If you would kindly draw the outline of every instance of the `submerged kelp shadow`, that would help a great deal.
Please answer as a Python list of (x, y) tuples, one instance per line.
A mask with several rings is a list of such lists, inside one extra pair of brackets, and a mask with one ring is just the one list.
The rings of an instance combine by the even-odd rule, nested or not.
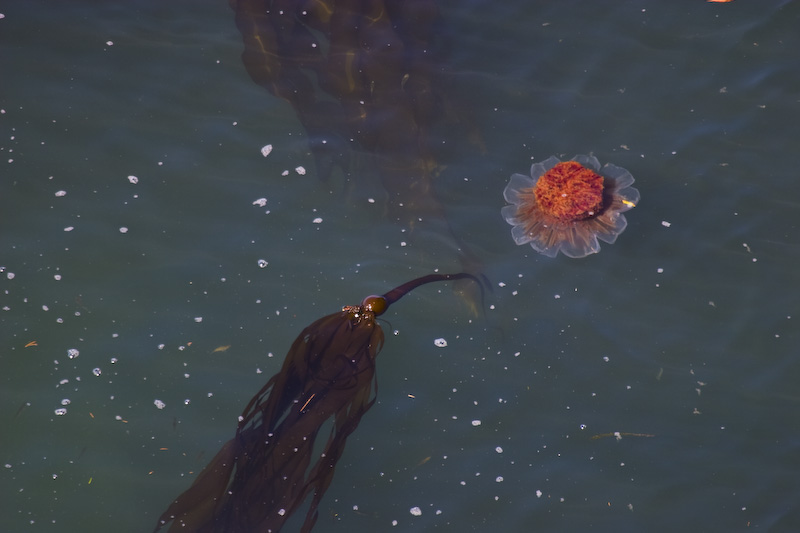
[[(235, 436), (227, 442), (198, 476), (190, 488), (180, 495), (159, 518), (155, 532), (172, 520), (169, 531), (250, 533), (255, 532), (277, 532), (312, 492), (313, 497), (301, 531), (310, 532), (316, 522), (319, 504), (332, 480), (336, 464), (343, 453), (346, 440), (376, 400), (375, 359), (383, 345), (384, 335), (376, 319), (393, 303), (418, 286), (431, 282), (470, 279), (482, 289), (480, 281), (469, 273), (454, 274), (433, 274), (410, 281), (381, 296), (367, 296), (359, 306), (344, 306), (342, 310), (319, 319), (305, 328), (292, 344), (282, 367), (250, 401), (241, 416)], [(312, 465), (312, 454), (318, 432), (332, 418), (333, 426), (323, 450)]]
[(340, 171), (351, 194), (370, 189), (362, 180), (380, 181), (380, 187), (385, 193), (385, 216), (413, 234), (429, 232), (445, 239), (445, 249), (451, 250), (465, 272), (481, 272), (482, 263), (450, 226), (444, 208), (435, 191), (434, 179), (448, 164), (441, 161), (443, 150), (463, 143), (478, 147), (471, 152), (486, 152), (480, 135), (456, 100), (459, 88), (445, 59), (448, 41), (442, 16), (435, 0), (369, 0), (354, 2), (311, 0), (291, 2), (268, 0), (229, 0), (244, 46), (241, 60), (253, 81), (274, 96), (288, 102), (308, 135), (309, 147), (315, 159), (317, 177), (327, 182), (335, 171)]

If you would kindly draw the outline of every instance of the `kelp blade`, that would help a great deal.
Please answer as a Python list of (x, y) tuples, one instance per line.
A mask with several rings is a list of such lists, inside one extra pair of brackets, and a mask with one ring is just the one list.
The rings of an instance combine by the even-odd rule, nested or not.
[[(343, 311), (319, 319), (304, 329), (292, 345), (281, 369), (250, 402), (244, 411), (235, 437), (227, 443), (189, 489), (179, 496), (160, 518), (156, 532), (169, 520), (174, 520), (169, 531), (236, 532), (278, 531), (309, 495), (314, 494), (301, 531), (309, 531), (316, 520), (318, 505), (333, 477), (335, 466), (344, 449), (345, 441), (374, 402), (372, 385), (375, 373), (375, 359), (383, 343), (384, 337), (372, 314)], [(322, 453), (317, 458), (311, 458), (319, 429), (331, 418), (333, 425)]]

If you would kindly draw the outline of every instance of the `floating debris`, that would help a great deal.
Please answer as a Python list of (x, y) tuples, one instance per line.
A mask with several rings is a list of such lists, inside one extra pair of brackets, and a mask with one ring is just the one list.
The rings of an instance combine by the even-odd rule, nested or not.
[(271, 144), (267, 144), (261, 148), (261, 152), (262, 156), (266, 158), (272, 151), (273, 150), (273, 146)]

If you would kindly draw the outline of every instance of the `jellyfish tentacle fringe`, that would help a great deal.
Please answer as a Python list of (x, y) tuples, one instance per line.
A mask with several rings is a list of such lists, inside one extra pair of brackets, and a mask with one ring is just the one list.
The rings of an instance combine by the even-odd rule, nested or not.
[[(293, 343), (281, 368), (248, 403), (243, 412), (234, 437), (226, 443), (188, 489), (177, 498), (159, 518), (155, 532), (172, 520), (169, 531), (214, 532), (277, 532), (309, 496), (314, 495), (300, 531), (309, 533), (317, 520), (319, 504), (332, 480), (336, 464), (343, 453), (347, 438), (357, 427), (361, 418), (374, 404), (376, 397), (375, 360), (384, 343), (384, 334), (375, 318), (408, 292), (426, 283), (451, 280), (471, 279), (480, 285), (480, 281), (469, 273), (435, 274), (415, 279), (380, 296), (369, 296), (358, 306), (346, 306), (339, 312), (320, 318), (305, 328)], [(333, 424), (322, 453), (311, 463), (315, 441), (322, 426), (332, 418)]]

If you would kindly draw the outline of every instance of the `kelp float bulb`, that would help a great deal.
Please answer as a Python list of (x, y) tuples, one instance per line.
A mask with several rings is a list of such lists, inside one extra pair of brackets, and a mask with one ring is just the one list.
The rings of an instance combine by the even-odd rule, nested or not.
[(384, 296), (376, 295), (370, 295), (365, 298), (361, 303), (361, 307), (367, 311), (371, 312), (378, 316), (384, 313), (387, 309), (389, 304)]

